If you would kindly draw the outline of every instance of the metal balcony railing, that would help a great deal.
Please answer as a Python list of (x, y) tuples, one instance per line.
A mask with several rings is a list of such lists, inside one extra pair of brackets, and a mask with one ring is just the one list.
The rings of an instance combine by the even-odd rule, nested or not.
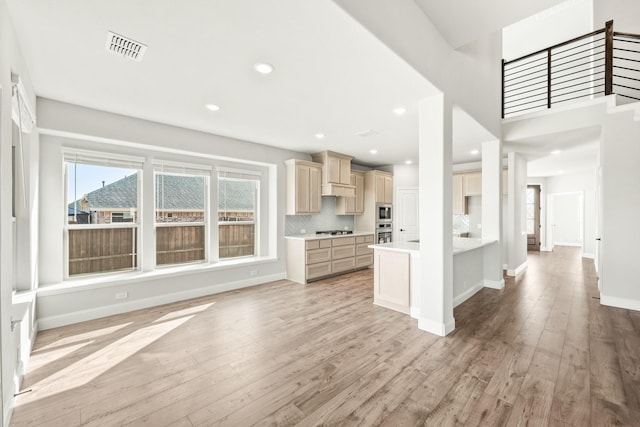
[(549, 108), (555, 105), (582, 98), (593, 98), (612, 94), (616, 94), (628, 101), (640, 101), (640, 35), (613, 31), (613, 21), (608, 21), (603, 28), (510, 61), (502, 61), (502, 118)]

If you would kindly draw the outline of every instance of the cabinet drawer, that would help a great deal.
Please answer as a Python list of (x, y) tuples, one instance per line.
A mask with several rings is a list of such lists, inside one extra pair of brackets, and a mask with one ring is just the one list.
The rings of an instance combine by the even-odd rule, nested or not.
[(305, 246), (306, 250), (314, 249), (318, 249), (320, 247), (319, 244), (320, 241), (318, 240), (311, 240), (305, 242)]
[(332, 250), (331, 256), (333, 260), (345, 258), (349, 257), (353, 257), (355, 254), (355, 248), (354, 244), (349, 246), (345, 246), (333, 247)]
[(332, 272), (334, 273), (346, 271), (351, 270), (355, 268), (355, 259), (352, 255), (352, 257), (332, 261)]
[(370, 255), (364, 255), (356, 257), (355, 261), (356, 267), (356, 268), (369, 266), (373, 264), (373, 254), (368, 254)]
[(329, 261), (331, 260), (331, 248), (321, 248), (319, 249), (306, 250), (306, 264), (312, 264)]
[(354, 245), (355, 243), (355, 237), (346, 237), (342, 238), (336, 238), (332, 239), (332, 246), (339, 246)]
[(306, 266), (306, 279), (308, 280), (319, 277), (329, 275), (332, 273), (331, 262), (323, 262), (325, 263), (320, 263)]
[(365, 236), (357, 236), (356, 239), (356, 244), (367, 243), (373, 243), (373, 240), (374, 236), (372, 235), (367, 235)]
[(332, 244), (331, 239), (321, 239), (323, 240), (319, 240), (319, 247), (322, 248), (330, 248)]
[(364, 243), (362, 244), (358, 244), (356, 247), (356, 256), (372, 254), (373, 253), (373, 249), (369, 248), (369, 244), (368, 243)]

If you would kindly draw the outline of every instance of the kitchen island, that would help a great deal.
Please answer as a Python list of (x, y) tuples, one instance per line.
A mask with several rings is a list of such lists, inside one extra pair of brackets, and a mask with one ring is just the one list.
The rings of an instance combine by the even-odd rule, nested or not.
[[(411, 241), (369, 245), (374, 251), (374, 304), (409, 314), (414, 318), (418, 318), (419, 312), (420, 288), (420, 243), (416, 241)], [(461, 304), (485, 286), (496, 287), (486, 279), (484, 274), (485, 250), (495, 249), (496, 241), (471, 238), (461, 238), (453, 237), (453, 290), (454, 306)]]
[(354, 231), (347, 234), (310, 234), (285, 236), (286, 252), (286, 278), (295, 282), (304, 284), (334, 275), (341, 274), (358, 269), (367, 268), (373, 264), (373, 250), (369, 247), (373, 242), (375, 235), (371, 232), (364, 232)]

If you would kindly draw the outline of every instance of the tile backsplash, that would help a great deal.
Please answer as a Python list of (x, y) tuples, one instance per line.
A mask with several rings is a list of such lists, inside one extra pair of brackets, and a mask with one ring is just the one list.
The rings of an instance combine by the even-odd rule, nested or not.
[(322, 206), (321, 213), (313, 215), (285, 215), (285, 236), (302, 234), (301, 230), (305, 230), (307, 234), (325, 230), (342, 230), (346, 228), (349, 230), (354, 230), (354, 215), (336, 215), (335, 211), (336, 201), (336, 197), (322, 197)]
[(469, 215), (453, 215), (453, 233), (460, 233), (469, 232)]

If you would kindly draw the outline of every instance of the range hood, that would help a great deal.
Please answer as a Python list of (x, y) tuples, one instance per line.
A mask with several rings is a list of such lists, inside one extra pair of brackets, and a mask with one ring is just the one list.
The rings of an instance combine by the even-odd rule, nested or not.
[(312, 161), (323, 164), (322, 171), (322, 196), (351, 197), (355, 197), (355, 185), (352, 185), (351, 178), (351, 161), (353, 157), (331, 151), (324, 151), (312, 155)]

